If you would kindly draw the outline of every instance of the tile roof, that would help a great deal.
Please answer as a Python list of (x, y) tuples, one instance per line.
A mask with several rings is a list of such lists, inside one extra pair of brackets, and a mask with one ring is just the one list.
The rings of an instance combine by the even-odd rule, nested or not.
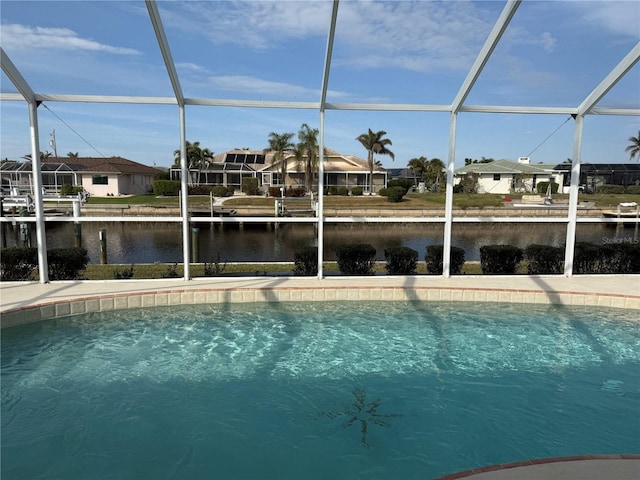
[(499, 160), (487, 163), (473, 163), (459, 168), (455, 170), (456, 174), (474, 173), (483, 174), (481, 173), (492, 174), (549, 174), (554, 168), (555, 164), (531, 164), (519, 163), (504, 159)]
[(76, 171), (81, 172), (111, 173), (128, 174), (149, 174), (153, 175), (159, 172), (159, 169), (145, 165), (120, 157), (99, 158), (93, 157), (80, 157), (76, 158), (66, 157), (47, 157), (42, 159), (42, 163), (62, 163), (67, 165)]

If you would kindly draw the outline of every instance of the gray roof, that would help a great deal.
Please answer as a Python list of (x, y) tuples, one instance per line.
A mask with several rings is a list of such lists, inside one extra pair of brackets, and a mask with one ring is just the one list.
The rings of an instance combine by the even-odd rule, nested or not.
[(464, 174), (468, 173), (489, 174), (548, 174), (552, 172), (556, 164), (530, 164), (514, 162), (506, 159), (499, 160), (487, 163), (473, 163), (459, 168), (455, 170), (455, 174)]

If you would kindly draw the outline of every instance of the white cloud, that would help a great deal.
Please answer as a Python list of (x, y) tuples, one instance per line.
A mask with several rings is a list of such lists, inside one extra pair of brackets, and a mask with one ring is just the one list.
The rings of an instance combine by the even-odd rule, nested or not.
[(588, 24), (593, 27), (605, 29), (612, 33), (625, 36), (630, 36), (636, 39), (640, 39), (640, 6), (636, 0), (614, 1), (607, 1), (573, 2), (568, 2), (567, 5), (577, 10), (580, 14), (581, 19)]
[(137, 55), (142, 53), (134, 49), (103, 44), (89, 39), (80, 38), (77, 33), (70, 29), (62, 28), (33, 27), (17, 24), (3, 24), (1, 33), (2, 43), (5, 48), (19, 50), (34, 49), (47, 50), (51, 49), (97, 51), (120, 55)]
[[(497, 17), (497, 12), (471, 2), (462, 1), (450, 2), (412, 1), (395, 2), (347, 1), (339, 5), (333, 61), (335, 65), (348, 65), (361, 68), (399, 68), (417, 71), (427, 71), (440, 68), (464, 70), (473, 61)], [(203, 35), (213, 44), (234, 44), (255, 49), (275, 48), (287, 41), (316, 37), (324, 39), (328, 34), (331, 9), (331, 2), (280, 1), (273, 2), (261, 1), (214, 2), (210, 10), (203, 9), (201, 2), (168, 3), (163, 5), (162, 16), (166, 26), (181, 30), (184, 35)]]

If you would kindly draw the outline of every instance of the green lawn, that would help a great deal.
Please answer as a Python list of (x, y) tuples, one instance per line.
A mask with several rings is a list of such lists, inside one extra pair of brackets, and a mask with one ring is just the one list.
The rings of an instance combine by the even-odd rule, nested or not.
[[(342, 196), (324, 196), (324, 205), (328, 208), (357, 208), (376, 207), (403, 208), (412, 207), (416, 208), (445, 207), (445, 193), (409, 193), (401, 202), (395, 203), (389, 202), (386, 197), (374, 196), (360, 196), (356, 197)], [(92, 197), (88, 200), (88, 204), (173, 205), (179, 205), (179, 197), (157, 197), (153, 194), (141, 195), (114, 197)], [(459, 193), (453, 195), (453, 206), (459, 208), (470, 208), (499, 207), (503, 205), (503, 195), (487, 194), (465, 194)], [(596, 207), (603, 208), (614, 207), (623, 202), (635, 202), (640, 203), (640, 194), (579, 194), (579, 202), (593, 202)], [(235, 196), (225, 200), (225, 206), (274, 206), (274, 197), (253, 197)], [(190, 196), (189, 201), (191, 205), (196, 206), (203, 205), (207, 206), (211, 203), (209, 196)], [(556, 200), (567, 200), (569, 196), (559, 194), (552, 196)], [(518, 201), (522, 195), (513, 195), (511, 200)]]
[[(252, 264), (234, 264), (220, 265), (222, 269), (218, 276), (240, 275), (251, 276), (265, 276), (277, 274), (293, 275), (294, 263), (264, 264), (250, 263)], [(156, 279), (174, 276), (182, 277), (183, 273), (183, 264), (156, 264), (133, 264), (133, 279)], [(122, 273), (132, 267), (131, 265), (110, 265), (89, 264), (86, 269), (83, 276), (89, 280), (113, 280), (117, 272)], [(462, 273), (472, 275), (482, 273), (478, 262), (466, 262), (462, 269)], [(192, 264), (190, 268), (192, 277), (204, 277), (205, 264)], [(324, 262), (324, 272), (331, 274), (339, 272), (337, 262)], [(425, 262), (418, 262), (417, 274), (423, 275), (427, 273)], [(375, 269), (376, 273), (386, 273), (384, 262), (378, 262)], [(526, 273), (523, 269), (520, 273)]]

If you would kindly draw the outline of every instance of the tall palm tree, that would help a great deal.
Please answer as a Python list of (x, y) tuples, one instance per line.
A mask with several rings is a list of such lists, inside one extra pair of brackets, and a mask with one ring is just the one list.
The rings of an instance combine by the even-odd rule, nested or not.
[(373, 178), (374, 158), (374, 154), (378, 154), (389, 155), (393, 161), (395, 157), (393, 152), (387, 148), (387, 145), (392, 145), (392, 140), (383, 138), (386, 133), (385, 131), (374, 132), (369, 128), (367, 133), (359, 135), (356, 139), (361, 143), (368, 152), (368, 163), (370, 176), (369, 177), (369, 193), (373, 194)]
[[(200, 142), (197, 141), (193, 143), (186, 141), (186, 157), (188, 169), (197, 169), (197, 179), (196, 184), (199, 184), (200, 174), (203, 168), (207, 168), (214, 153), (207, 148), (200, 148)], [(178, 149), (174, 151), (174, 167), (180, 167), (180, 157), (181, 151)]]
[(638, 161), (640, 164), (640, 129), (637, 137), (632, 136), (628, 138), (628, 141), (631, 142), (630, 145), (625, 148), (625, 152), (630, 152), (630, 160), (633, 160), (634, 157), (638, 156)]
[(422, 156), (418, 158), (413, 158), (409, 161), (407, 165), (414, 173), (414, 182), (418, 183), (417, 182), (418, 178), (418, 174), (421, 181), (424, 173), (427, 169), (427, 164), (428, 162), (426, 157)]
[(296, 160), (300, 163), (304, 157), (305, 183), (307, 192), (311, 192), (312, 190), (314, 175), (318, 167), (318, 161), (319, 147), (317, 138), (319, 133), (317, 128), (310, 128), (308, 124), (304, 123), (303, 122), (298, 133), (298, 138), (299, 142), (295, 149)]
[(445, 170), (445, 165), (443, 161), (437, 158), (433, 158), (428, 162), (426, 172), (426, 178), (430, 183), (431, 185), (435, 185), (439, 186), (440, 180), (442, 175)]
[(269, 148), (264, 149), (264, 153), (270, 152), (274, 152), (274, 159), (276, 162), (280, 162), (280, 170), (281, 182), (284, 186), (286, 174), (286, 163), (284, 160), (284, 152), (294, 148), (295, 146), (291, 140), (294, 135), (293, 133), (285, 133), (279, 134), (275, 132), (271, 132), (269, 135)]

